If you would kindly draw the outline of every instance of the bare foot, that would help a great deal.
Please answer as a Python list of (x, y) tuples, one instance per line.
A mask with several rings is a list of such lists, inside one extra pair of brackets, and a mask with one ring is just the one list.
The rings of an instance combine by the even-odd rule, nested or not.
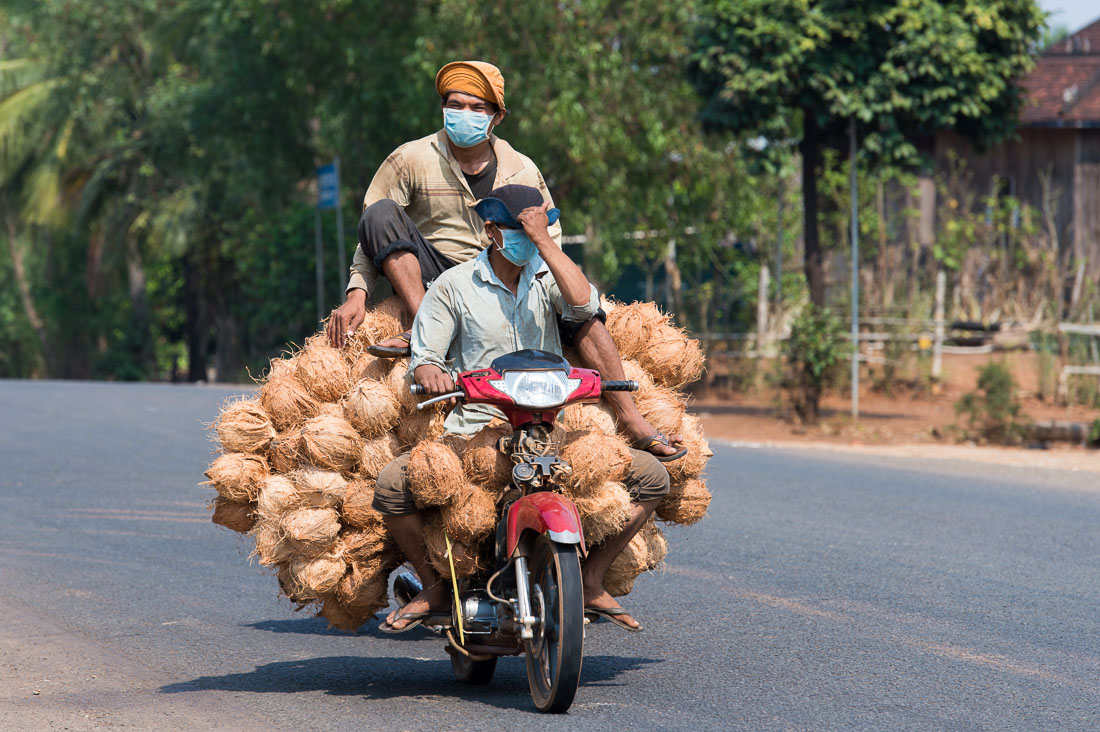
[(404, 606), (393, 611), (387, 616), (385, 624), (396, 630), (404, 629), (410, 622), (415, 622), (415, 618), (398, 620), (399, 616), (427, 612), (445, 614), (449, 611), (447, 592), (441, 584), (436, 588), (424, 589)]
[[(585, 589), (583, 602), (585, 608), (612, 609), (622, 609), (612, 596), (601, 588), (598, 592), (590, 592)], [(631, 616), (625, 613), (616, 616), (616, 619), (633, 628), (637, 628), (641, 625)]]

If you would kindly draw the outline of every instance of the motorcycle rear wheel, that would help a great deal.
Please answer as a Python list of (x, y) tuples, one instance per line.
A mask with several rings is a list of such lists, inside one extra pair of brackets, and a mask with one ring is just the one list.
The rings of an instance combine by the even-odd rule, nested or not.
[(532, 611), (542, 621), (536, 626), (534, 639), (525, 641), (527, 674), (532, 697), (539, 712), (564, 713), (573, 702), (580, 682), (584, 639), (583, 595), (577, 545), (554, 543), (547, 535), (540, 535), (533, 543), (528, 565)]
[(495, 655), (486, 660), (474, 660), (459, 652), (453, 652), (451, 656), (452, 668), (456, 680), (461, 683), (473, 685), (481, 685), (489, 683), (494, 674), (498, 659)]

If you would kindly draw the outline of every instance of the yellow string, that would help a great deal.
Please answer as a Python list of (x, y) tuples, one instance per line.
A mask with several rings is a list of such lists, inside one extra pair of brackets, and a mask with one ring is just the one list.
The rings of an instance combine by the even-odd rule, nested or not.
[(447, 553), (450, 566), (450, 570), (456, 607), (456, 613), (461, 645), (465, 646), (462, 610), (459, 595), (454, 563), (451, 541), (446, 531), (444, 533), (447, 549)]

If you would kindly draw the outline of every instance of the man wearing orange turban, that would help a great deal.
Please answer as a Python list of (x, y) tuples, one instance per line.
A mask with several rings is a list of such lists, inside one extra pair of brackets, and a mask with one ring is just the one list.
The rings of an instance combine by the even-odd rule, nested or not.
[[(443, 130), (400, 146), (382, 163), (367, 191), (358, 230), (359, 245), (354, 256), (344, 305), (334, 310), (327, 326), (331, 345), (340, 348), (365, 318), (365, 303), (379, 276), (385, 276), (410, 312), (416, 314), (428, 286), (446, 269), (474, 258), (491, 243), (473, 206), (492, 190), (507, 185), (524, 185), (537, 189), (550, 208), (554, 203), (541, 173), (529, 158), (519, 153), (492, 132), (507, 116), (504, 79), (497, 66), (481, 61), (456, 61), (442, 66), (434, 80), (444, 116)], [(575, 343), (584, 365), (598, 370), (608, 379), (625, 379), (620, 358), (602, 319), (594, 318), (583, 324), (563, 328), (563, 343)], [(608, 402), (636, 447), (650, 451), (660, 459), (678, 458), (686, 452), (675, 446), (681, 437), (661, 435), (641, 416), (629, 392), (615, 392)], [(394, 357), (408, 353), (410, 335), (406, 333), (370, 347), (374, 355)], [(555, 222), (548, 233), (560, 248), (561, 227)]]

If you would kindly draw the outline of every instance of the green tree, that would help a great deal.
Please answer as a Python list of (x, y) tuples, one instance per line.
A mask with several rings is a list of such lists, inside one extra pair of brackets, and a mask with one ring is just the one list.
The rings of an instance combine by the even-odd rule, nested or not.
[(1021, 92), (1013, 82), (1030, 69), (1043, 27), (1043, 16), (1034, 0), (876, 0), (854, 3), (831, 0), (711, 0), (704, 6), (693, 75), (695, 84), (708, 100), (701, 117), (711, 126), (762, 136), (773, 146), (797, 139), (802, 160), (805, 271), (812, 301), (821, 307), (825, 302), (823, 255), (818, 229), (818, 179), (821, 173), (823, 147), (841, 147), (845, 128), (851, 119), (857, 120), (864, 150), (874, 159), (914, 163), (918, 159), (917, 139), (951, 127), (982, 147), (1003, 139), (1016, 127)]

